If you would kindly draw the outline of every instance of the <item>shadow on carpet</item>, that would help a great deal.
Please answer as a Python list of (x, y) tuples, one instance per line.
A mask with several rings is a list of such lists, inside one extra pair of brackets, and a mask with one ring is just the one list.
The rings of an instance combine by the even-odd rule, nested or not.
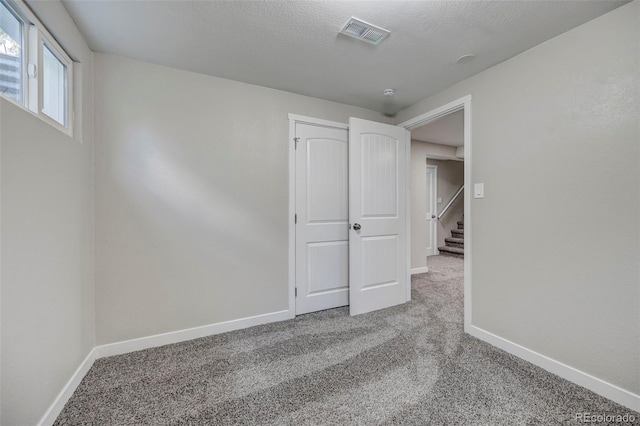
[(346, 307), (299, 316), (295, 319), (97, 360), (57, 419), (56, 425), (425, 425), (525, 425), (576, 424), (577, 413), (633, 414), (640, 423), (640, 415), (463, 333), (463, 260), (444, 256), (429, 257), (430, 272), (412, 278), (412, 301), (403, 305), (351, 318)]

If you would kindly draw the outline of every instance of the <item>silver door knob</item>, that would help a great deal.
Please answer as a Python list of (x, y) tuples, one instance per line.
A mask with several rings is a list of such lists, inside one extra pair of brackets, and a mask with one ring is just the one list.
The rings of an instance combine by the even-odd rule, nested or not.
[(354, 223), (353, 228), (353, 229), (357, 231), (361, 229), (361, 225), (357, 223)]

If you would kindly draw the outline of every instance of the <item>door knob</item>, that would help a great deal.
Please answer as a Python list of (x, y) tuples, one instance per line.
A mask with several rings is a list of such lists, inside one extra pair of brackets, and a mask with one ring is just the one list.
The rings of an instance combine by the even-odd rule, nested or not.
[(357, 231), (361, 229), (361, 225), (357, 223), (354, 223), (353, 228), (353, 229)]

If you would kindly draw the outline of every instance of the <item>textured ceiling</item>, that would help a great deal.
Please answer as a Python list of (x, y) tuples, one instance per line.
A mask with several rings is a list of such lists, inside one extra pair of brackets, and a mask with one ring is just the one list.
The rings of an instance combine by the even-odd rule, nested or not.
[[(65, 6), (94, 51), (109, 53), (167, 66), (273, 88), (371, 109), (392, 114), (485, 69), (621, 5), (626, 1), (346, 1), (149, 1), (109, 1), (63, 0)], [(392, 31), (390, 37), (377, 47), (337, 34), (351, 15)], [(456, 58), (468, 53), (474, 53), (477, 57), (468, 63), (456, 64)], [(395, 88), (396, 95), (391, 101), (381, 94), (385, 88)]]
[(411, 139), (414, 140), (453, 146), (464, 146), (464, 112), (462, 110), (452, 113), (411, 131)]

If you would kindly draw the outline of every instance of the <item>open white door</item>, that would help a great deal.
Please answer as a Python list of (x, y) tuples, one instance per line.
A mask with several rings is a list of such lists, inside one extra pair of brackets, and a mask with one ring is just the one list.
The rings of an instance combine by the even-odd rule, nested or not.
[(407, 289), (408, 269), (407, 258), (406, 199), (406, 147), (410, 140), (410, 133), (404, 128), (350, 117), (349, 124), (349, 259), (349, 292), (350, 314), (356, 315), (403, 303), (408, 300)]
[(426, 174), (426, 228), (426, 256), (438, 255), (437, 244), (437, 179), (437, 166), (433, 165), (427, 165)]

